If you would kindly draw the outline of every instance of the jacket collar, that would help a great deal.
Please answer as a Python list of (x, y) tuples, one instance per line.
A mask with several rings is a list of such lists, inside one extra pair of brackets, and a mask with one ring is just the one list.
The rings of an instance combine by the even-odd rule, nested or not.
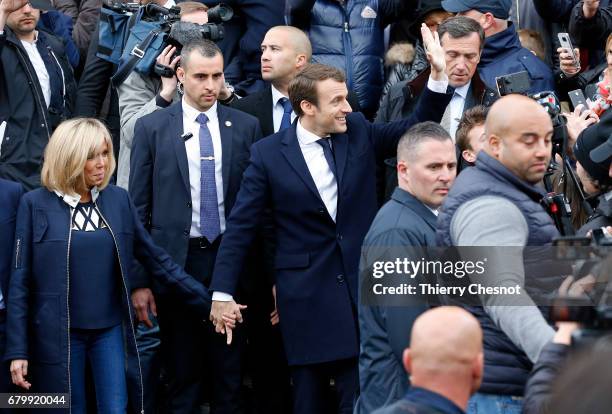
[(425, 220), (428, 224), (431, 227), (435, 230), (436, 227), (437, 217), (430, 208), (425, 205), (419, 200), (414, 196), (405, 190), (397, 186), (392, 194), (391, 199), (399, 203), (412, 210), (419, 216)]
[[(76, 208), (81, 198), (81, 196), (77, 194), (72, 195), (63, 193), (59, 190), (54, 190), (54, 193), (72, 208)], [(92, 201), (95, 202), (100, 194), (98, 187), (93, 187), (91, 190)]]
[(520, 41), (515, 28), (512, 22), (508, 22), (508, 28), (505, 30), (492, 36), (486, 38), (483, 50), (481, 56), (480, 65), (481, 67), (490, 64), (508, 54), (513, 53), (517, 50), (522, 48)]
[(491, 156), (484, 151), (480, 151), (474, 168), (477, 168), (486, 172), (494, 176), (501, 181), (506, 182), (515, 187), (520, 191), (526, 194), (534, 201), (538, 203), (545, 195), (544, 190), (519, 178), (515, 175), (496, 159)]

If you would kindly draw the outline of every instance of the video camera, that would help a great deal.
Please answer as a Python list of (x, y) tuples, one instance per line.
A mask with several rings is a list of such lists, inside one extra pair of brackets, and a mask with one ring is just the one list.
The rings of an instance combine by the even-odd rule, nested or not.
[[(178, 54), (185, 43), (199, 39), (207, 39), (215, 42), (223, 39), (225, 33), (223, 23), (229, 21), (233, 16), (233, 9), (221, 3), (207, 11), (208, 23), (201, 25), (192, 23), (180, 22), (181, 9), (176, 6), (167, 9), (152, 2), (142, 7), (137, 3), (125, 3), (113, 1), (104, 3), (101, 12), (99, 28), (99, 42), (97, 56), (114, 64), (119, 67), (111, 80), (116, 87), (124, 81), (132, 70), (147, 75), (154, 72), (155, 61), (163, 49), (169, 45), (175, 46)], [(184, 24), (190, 24), (188, 34), (180, 27)]]
[[(219, 4), (207, 11), (208, 17), (208, 24), (200, 25), (199, 29), (202, 39), (206, 39), (215, 42), (222, 40), (225, 33), (223, 23), (229, 21), (233, 16), (233, 11), (230, 7), (223, 4)], [(182, 44), (172, 36), (172, 25), (180, 20), (180, 9), (177, 5), (168, 9), (154, 3), (150, 3), (145, 6), (144, 16), (149, 19), (165, 21), (168, 25), (167, 31), (168, 37), (168, 43), (172, 44), (180, 48)]]
[(612, 333), (612, 235), (607, 234), (604, 229), (600, 228), (592, 231), (591, 237), (562, 237), (555, 239), (553, 243), (556, 247), (557, 259), (562, 260), (571, 260), (574, 264), (574, 279), (578, 280), (588, 275), (595, 276), (595, 282), (588, 295), (580, 297), (558, 297), (553, 300), (553, 305), (550, 310), (550, 319), (556, 322), (564, 322), (568, 321), (580, 323), (582, 327), (572, 335), (572, 345), (578, 347), (591, 343), (603, 337), (609, 337)]

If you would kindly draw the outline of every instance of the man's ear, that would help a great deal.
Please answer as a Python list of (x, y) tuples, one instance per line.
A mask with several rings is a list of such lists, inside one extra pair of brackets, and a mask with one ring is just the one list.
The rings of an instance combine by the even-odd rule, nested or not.
[(305, 54), (298, 54), (296, 57), (296, 63), (295, 65), (297, 70), (301, 70), (302, 69), (308, 64), (308, 60)]
[(484, 357), (481, 351), (475, 359), (473, 363), (472, 370), (473, 385), (472, 386), (472, 393), (477, 392), (481, 385), (483, 376), (484, 368)]
[(405, 370), (410, 374), (412, 370), (412, 361), (410, 348), (406, 348), (403, 353), (403, 355), (402, 359)]
[(501, 137), (491, 134), (487, 139), (487, 144), (488, 144), (485, 148), (489, 154), (497, 158), (499, 154), (501, 149), (502, 141)]
[(485, 31), (495, 25), (495, 18), (492, 13), (488, 12), (484, 13), (481, 17), (482, 19), (481, 23), (480, 21), (482, 27)]
[(469, 150), (463, 150), (461, 154), (464, 160), (470, 163), (474, 163), (476, 160), (476, 155), (473, 151), (468, 149)]
[(315, 112), (316, 108), (312, 103), (306, 100), (302, 100), (300, 103), (300, 108), (301, 108), (304, 115), (313, 116)]
[(182, 66), (179, 66), (176, 71), (177, 78), (179, 82), (183, 83), (185, 79), (185, 72)]

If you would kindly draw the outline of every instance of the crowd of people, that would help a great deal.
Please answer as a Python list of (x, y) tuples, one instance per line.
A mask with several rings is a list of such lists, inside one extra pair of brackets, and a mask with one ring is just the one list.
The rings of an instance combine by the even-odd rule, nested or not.
[[(0, 0), (0, 394), (61, 393), (69, 405), (50, 409), (76, 413), (273, 413), (484, 414), (606, 412), (611, 405), (608, 363), (611, 346), (600, 341), (581, 358), (574, 358), (571, 337), (586, 326), (553, 320), (543, 298), (605, 299), (612, 266), (609, 258), (578, 273), (553, 259), (553, 247), (562, 236), (580, 235), (571, 242), (604, 244), (612, 238), (612, 4), (593, 0), (227, 0), (234, 12), (216, 43), (202, 34), (218, 1), (141, 0), (180, 14), (155, 59), (155, 71), (131, 70), (120, 82), (113, 77), (118, 67), (100, 53), (108, 22), (101, 0)], [(445, 295), (414, 295), (399, 303), (369, 301), (372, 264), (429, 248), (460, 249), (489, 246), (487, 285), (524, 288), (524, 294), (511, 300), (487, 294), (470, 303)], [(611, 253), (599, 246), (599, 257)]]

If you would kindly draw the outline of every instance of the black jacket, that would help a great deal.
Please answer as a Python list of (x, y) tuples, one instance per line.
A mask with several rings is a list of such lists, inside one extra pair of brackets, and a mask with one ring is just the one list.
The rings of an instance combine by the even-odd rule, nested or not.
[(543, 414), (548, 412), (549, 399), (554, 381), (557, 376), (568, 353), (569, 347), (563, 344), (549, 343), (543, 349), (537, 362), (534, 366), (526, 386), (523, 405), (523, 414)]
[(116, 89), (111, 86), (110, 79), (116, 69), (115, 65), (97, 56), (99, 33), (99, 28), (96, 28), (90, 44), (85, 65), (79, 83), (76, 98), (75, 115), (78, 116), (102, 118), (105, 119), (113, 138), (113, 142), (115, 157), (118, 158), (120, 129), (120, 120), (118, 102), (118, 95)]
[(599, 8), (594, 17), (590, 19), (585, 18), (582, 10), (583, 2), (579, 2), (574, 7), (571, 13), (569, 24), (569, 32), (576, 46), (583, 47), (588, 47), (603, 48), (607, 37), (612, 29), (612, 6), (604, 7), (604, 4), (600, 4)]
[(71, 117), (73, 108), (76, 85), (72, 69), (67, 59), (62, 41), (49, 33), (39, 30), (37, 45), (44, 61), (49, 62), (47, 69), (51, 78), (55, 77), (60, 82), (55, 88), (52, 81), (52, 97), (51, 104), (48, 108), (34, 68), (21, 43), (9, 28), (5, 27), (4, 32), (0, 37), (0, 122), (7, 122), (4, 138), (0, 147), (0, 178), (21, 182), (27, 190), (40, 186), (40, 171), (44, 149), (52, 132), (61, 121)]

